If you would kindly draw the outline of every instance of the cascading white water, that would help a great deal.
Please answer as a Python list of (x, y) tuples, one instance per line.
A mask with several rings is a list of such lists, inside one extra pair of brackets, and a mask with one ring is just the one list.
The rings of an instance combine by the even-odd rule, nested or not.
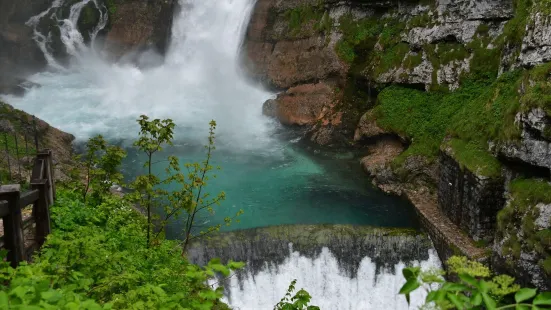
[[(382, 269), (377, 272), (377, 265), (367, 256), (361, 262), (356, 277), (348, 276), (339, 265), (337, 259), (327, 248), (323, 248), (318, 257), (310, 258), (304, 256), (290, 248), (288, 257), (280, 264), (276, 266), (267, 264), (257, 273), (247, 272), (245, 278), (231, 277), (229, 285), (225, 285), (225, 289), (228, 293), (226, 300), (235, 310), (271, 309), (285, 294), (291, 280), (297, 279), (296, 289), (304, 288), (312, 297), (312, 304), (324, 309), (352, 310), (415, 309), (424, 304), (426, 294), (424, 290), (418, 290), (412, 294), (409, 307), (404, 296), (397, 294), (405, 281), (400, 271), (406, 266), (402, 261), (391, 268)], [(428, 260), (412, 262), (411, 266), (421, 266), (423, 270), (440, 266), (439, 260), (434, 250), (430, 250)]]

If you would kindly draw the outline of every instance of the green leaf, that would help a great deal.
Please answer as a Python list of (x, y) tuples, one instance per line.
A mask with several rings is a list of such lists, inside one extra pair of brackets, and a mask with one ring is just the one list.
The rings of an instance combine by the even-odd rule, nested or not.
[(482, 304), (482, 295), (479, 293), (475, 293), (470, 300), (471, 304), (475, 306), (478, 306)]
[(515, 308), (515, 310), (531, 310), (532, 308), (531, 306), (523, 305), (516, 305)]
[(478, 281), (473, 277), (467, 274), (459, 274), (459, 278), (466, 283), (477, 288), (479, 287)]
[(536, 289), (525, 288), (521, 288), (515, 295), (515, 301), (518, 303), (528, 300), (532, 298), (536, 295), (537, 291)]
[(449, 293), (447, 293), (447, 295), (448, 299), (452, 302), (457, 309), (463, 309), (465, 308), (463, 302), (457, 297), (459, 296)]
[(420, 287), (420, 283), (416, 280), (418, 279), (409, 279), (402, 287), (399, 292), (400, 294), (404, 294), (408, 303), (408, 306), (410, 303), (410, 293)]
[(468, 287), (464, 285), (456, 283), (450, 282), (446, 282), (442, 287), (443, 290), (455, 292), (462, 291), (464, 291), (468, 289)]
[(488, 310), (492, 310), (496, 309), (496, 302), (486, 293), (482, 293), (482, 298), (484, 302), (484, 304)]
[(403, 285), (399, 292), (401, 294), (408, 294), (420, 287), (420, 283), (416, 280), (418, 279), (410, 279)]
[(533, 302), (534, 305), (551, 305), (551, 292), (544, 292), (537, 295)]
[(9, 301), (7, 293), (3, 291), (0, 291), (0, 309), (9, 309)]
[(420, 267), (407, 267), (409, 268), (404, 268), (402, 271), (403, 275), (406, 280), (415, 279), (417, 278), (421, 270)]

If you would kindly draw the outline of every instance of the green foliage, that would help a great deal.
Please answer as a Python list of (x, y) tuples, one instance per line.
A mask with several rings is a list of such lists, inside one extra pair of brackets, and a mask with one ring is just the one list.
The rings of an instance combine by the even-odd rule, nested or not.
[(523, 288), (514, 283), (514, 279), (506, 275), (493, 275), (487, 267), (478, 262), (470, 261), (464, 257), (452, 257), (447, 262), (449, 269), (448, 274), (458, 280), (452, 281), (446, 281), (432, 270), (422, 271), (420, 267), (410, 267), (402, 270), (406, 281), (399, 293), (405, 295), (408, 304), (410, 294), (420, 288), (424, 288), (428, 293), (425, 301), (427, 306), (433, 304), (439, 309), (551, 309), (551, 293), (545, 292), (538, 294), (537, 289)]
[(311, 298), (308, 292), (302, 289), (295, 293), (295, 295), (292, 295), (295, 290), (296, 283), (296, 279), (291, 282), (286, 294), (276, 306), (275, 304), (274, 310), (319, 310), (320, 308), (316, 306), (309, 305)]
[[(198, 230), (197, 224), (198, 216), (205, 212), (209, 214), (214, 214), (216, 206), (220, 206), (220, 204), (225, 198), (225, 193), (222, 192), (215, 196), (211, 196), (206, 190), (209, 180), (217, 176), (211, 174), (212, 171), (221, 168), (216, 168), (211, 165), (212, 153), (215, 149), (215, 135), (216, 123), (213, 119), (210, 123), (208, 143), (205, 147), (206, 151), (206, 159), (200, 163), (188, 163), (184, 165), (187, 173), (184, 173), (176, 157), (169, 157), (170, 164), (166, 171), (171, 176), (167, 179), (169, 183), (177, 184), (180, 189), (168, 194), (168, 199), (170, 203), (164, 211), (165, 215), (164, 224), (172, 217), (178, 217), (182, 211), (183, 213), (184, 222), (182, 251), (185, 252), (190, 242), (195, 239), (220, 230), (223, 224), (219, 223), (201, 230)], [(243, 212), (243, 210), (239, 210), (234, 217), (226, 217), (224, 220), (224, 225), (229, 226), (234, 221), (239, 222), (238, 218)]]
[(191, 264), (181, 255), (178, 242), (162, 240), (155, 247), (147, 248), (143, 246), (143, 231), (147, 225), (145, 219), (123, 200), (114, 196), (106, 196), (102, 203), (98, 205), (83, 201), (79, 192), (59, 190), (57, 203), (52, 207), (53, 232), (31, 265), (22, 263), (17, 269), (13, 269), (4, 261), (0, 261), (0, 279), (5, 285), (0, 288), (0, 302), (2, 309), (177, 309), (227, 309), (220, 301), (222, 289), (213, 289), (204, 283), (217, 273), (227, 277), (232, 269), (242, 268), (243, 264), (231, 262), (224, 266), (219, 260), (213, 260), (204, 268)]
[(103, 196), (107, 194), (113, 185), (122, 183), (123, 176), (119, 171), (122, 161), (126, 156), (126, 152), (121, 148), (117, 146), (113, 146), (108, 144), (101, 135), (92, 138), (87, 142), (84, 156), (76, 156), (75, 161), (84, 161), (84, 182), (80, 182), (81, 177), (79, 168), (75, 168), (72, 172), (73, 182), (71, 184), (75, 190), (80, 192), (84, 201), (86, 201), (88, 195), (91, 191), (93, 199), (100, 203)]
[(154, 154), (161, 151), (165, 145), (172, 145), (173, 136), (173, 132), (175, 125), (172, 120), (168, 119), (163, 120), (157, 119), (151, 120), (143, 114), (138, 120), (140, 127), (139, 139), (133, 144), (148, 157), (144, 165), (147, 169), (147, 175), (138, 176), (131, 186), (135, 191), (129, 198), (141, 206), (145, 206), (147, 213), (146, 243), (149, 248), (150, 244), (150, 236), (152, 228), (152, 209), (160, 205), (160, 197), (166, 195), (166, 192), (158, 187), (162, 182), (157, 176), (152, 173), (153, 159)]

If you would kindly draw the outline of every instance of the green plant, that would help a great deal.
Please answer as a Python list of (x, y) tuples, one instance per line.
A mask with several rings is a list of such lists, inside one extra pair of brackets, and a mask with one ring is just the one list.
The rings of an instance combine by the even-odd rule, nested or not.
[(147, 174), (138, 176), (132, 184), (132, 188), (135, 189), (135, 194), (130, 197), (142, 206), (145, 206), (147, 214), (146, 243), (148, 248), (150, 245), (150, 236), (152, 228), (152, 209), (159, 206), (159, 197), (166, 195), (166, 191), (159, 188), (162, 182), (156, 175), (152, 173), (153, 159), (154, 154), (161, 151), (165, 145), (172, 145), (173, 133), (175, 125), (172, 120), (168, 119), (161, 120), (159, 119), (149, 120), (148, 116), (142, 115), (138, 120), (140, 127), (139, 139), (133, 144), (148, 157), (144, 165), (147, 169)]
[(90, 191), (92, 191), (93, 198), (100, 199), (105, 195), (114, 184), (121, 184), (123, 179), (122, 175), (119, 171), (122, 161), (126, 156), (126, 152), (120, 147), (109, 145), (101, 135), (99, 135), (89, 139), (86, 145), (86, 151), (84, 156), (77, 156), (74, 160), (79, 161), (84, 157), (84, 170), (85, 176), (84, 185), (80, 181), (80, 169), (75, 169), (73, 176), (74, 179), (72, 183), (76, 189), (80, 190), (82, 194), (82, 198), (85, 202)]
[[(206, 159), (200, 163), (188, 163), (184, 165), (186, 169), (187, 173), (183, 173), (179, 161), (175, 156), (169, 159), (170, 164), (167, 170), (170, 176), (167, 182), (177, 184), (180, 188), (168, 195), (170, 203), (165, 210), (165, 223), (172, 217), (178, 217), (183, 210), (184, 214), (184, 226), (183, 231), (182, 254), (184, 254), (190, 242), (197, 238), (220, 230), (222, 224), (216, 224), (208, 227), (204, 230), (198, 231), (197, 218), (202, 212), (207, 212), (214, 215), (214, 207), (219, 206), (221, 201), (225, 200), (225, 193), (222, 192), (213, 197), (206, 190), (209, 181), (212, 177), (216, 177), (210, 173), (216, 168), (211, 165), (212, 153), (215, 149), (215, 135), (216, 123), (213, 119), (210, 123), (208, 143), (205, 147), (206, 151)], [(224, 224), (228, 226), (232, 223), (232, 221), (242, 214), (244, 210), (239, 210), (234, 217), (225, 217)]]
[(275, 305), (274, 310), (319, 310), (320, 308), (316, 306), (310, 305), (311, 297), (308, 292), (303, 289), (300, 290), (293, 295), (295, 288), (297, 280), (296, 279), (291, 282), (285, 295), (278, 304)]
[(442, 278), (443, 272), (431, 270), (425, 272), (419, 267), (411, 267), (403, 269), (403, 275), (406, 280), (400, 291), (409, 303), (411, 293), (422, 287), (427, 290), (426, 305), (433, 304), (440, 309), (488, 309), (492, 310), (503, 309), (551, 309), (551, 293), (547, 292), (537, 293), (537, 289), (523, 288), (514, 283), (514, 278), (504, 275), (492, 276), (490, 270), (479, 262), (471, 261), (464, 257), (451, 257), (448, 261), (449, 274), (457, 277), (458, 281), (446, 281)]

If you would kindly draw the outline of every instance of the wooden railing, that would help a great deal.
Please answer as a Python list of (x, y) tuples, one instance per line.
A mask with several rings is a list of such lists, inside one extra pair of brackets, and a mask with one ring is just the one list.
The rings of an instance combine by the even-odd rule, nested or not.
[[(49, 209), (55, 199), (55, 194), (54, 171), (52, 163), (52, 154), (50, 150), (45, 150), (37, 154), (33, 167), (30, 184), (30, 190), (22, 193), (20, 185), (6, 185), (0, 186), (0, 218), (2, 219), (4, 230), (4, 235), (0, 240), (0, 246), (8, 250), (8, 254), (7, 258), (13, 267), (17, 266), (20, 262), (28, 259), (33, 251), (41, 247), (50, 231), (50, 220)], [(30, 205), (33, 205), (31, 217), (26, 218), (23, 222), (22, 209)], [(25, 240), (24, 232), (32, 230), (34, 224), (34, 234)]]

